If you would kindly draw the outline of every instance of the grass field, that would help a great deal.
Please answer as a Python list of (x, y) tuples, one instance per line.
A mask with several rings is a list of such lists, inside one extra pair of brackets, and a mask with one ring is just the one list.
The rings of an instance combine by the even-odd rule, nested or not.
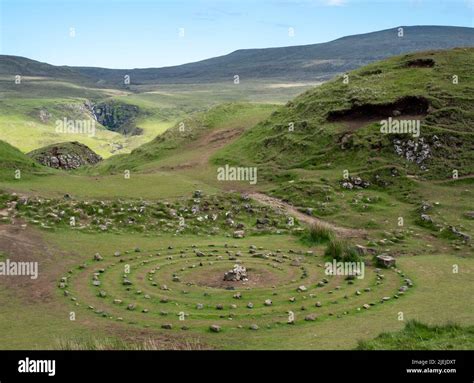
[[(179, 257), (173, 262), (164, 260), (168, 253), (177, 253), (180, 248), (189, 248), (193, 244), (207, 253), (211, 243), (219, 249), (226, 243), (246, 250), (251, 245), (277, 249), (297, 249), (301, 246), (290, 237), (261, 236), (237, 241), (226, 238), (199, 239), (195, 237), (149, 237), (133, 235), (84, 234), (68, 231), (43, 234), (43, 238), (49, 245), (49, 251), (40, 260), (41, 278), (31, 286), (37, 285), (36, 293), (28, 293), (26, 288), (21, 291), (11, 286), (1, 291), (2, 328), (9, 329), (1, 335), (2, 348), (29, 348), (33, 338), (35, 348), (54, 348), (58, 339), (87, 339), (91, 330), (98, 339), (140, 333), (143, 339), (170, 335), (175, 341), (184, 336), (199, 339), (199, 343), (208, 347), (240, 349), (292, 349), (296, 348), (327, 349), (354, 348), (359, 340), (370, 340), (376, 333), (400, 330), (408, 320), (414, 319), (431, 324), (442, 324), (450, 321), (466, 325), (470, 324), (474, 313), (469, 303), (474, 270), (473, 261), (464, 257), (445, 254), (434, 256), (408, 256), (398, 261), (400, 269), (407, 270), (415, 285), (405, 296), (383, 303), (378, 303), (382, 295), (395, 293), (402, 279), (391, 271), (384, 272), (387, 278), (381, 287), (355, 298), (351, 295), (349, 304), (329, 304), (334, 300), (343, 300), (342, 295), (352, 289), (363, 289), (359, 282), (328, 294), (340, 282), (332, 279), (326, 287), (316, 288), (313, 281), (322, 275), (311, 266), (321, 261), (321, 248), (314, 248), (315, 255), (304, 256), (304, 265), (308, 265), (310, 275), (303, 281), (280, 283), (291, 279), (291, 274), (271, 270), (277, 289), (261, 286), (250, 292), (238, 289), (234, 291), (217, 290), (211, 287), (189, 287), (190, 293), (182, 295), (170, 278), (174, 269), (179, 270)], [(164, 292), (145, 280), (146, 271), (163, 264), (156, 279), (169, 285), (172, 290)], [(131, 264), (132, 290), (127, 292), (120, 282), (124, 264)], [(71, 295), (64, 298), (62, 290), (56, 287), (59, 280), (68, 270), (73, 270), (67, 288)], [(98, 289), (91, 285), (93, 271), (98, 267), (107, 269), (101, 278), (103, 285)], [(183, 278), (203, 278), (198, 266), (183, 274)], [(220, 273), (233, 264), (223, 259), (212, 266)], [(310, 298), (310, 292), (298, 293), (294, 288), (303, 283), (316, 293), (316, 297)], [(125, 259), (134, 258), (138, 255), (141, 259), (121, 263), (112, 255), (119, 250)], [(362, 302), (378, 302), (375, 306), (361, 312), (355, 310)], [(289, 308), (295, 312), (297, 325), (286, 324)], [(220, 324), (223, 331), (217, 334), (209, 332), (208, 324)], [(255, 273), (268, 268), (263, 261), (255, 259)], [(315, 311), (317, 315), (316, 322), (304, 322), (303, 317)], [(150, 251), (154, 254), (162, 248), (162, 257), (157, 261), (147, 256)], [(95, 263), (91, 260), (96, 251), (103, 255), (104, 261)], [(128, 302), (136, 302), (137, 306), (134, 311), (125, 310)], [(169, 293), (169, 303), (159, 303), (159, 297)], [(182, 310), (190, 315), (180, 322), (177, 313)], [(263, 305), (263, 299), (273, 299), (273, 306), (268, 308)], [(100, 308), (113, 318), (102, 318), (100, 313), (93, 312)], [(256, 331), (246, 328), (255, 321), (261, 327)], [(161, 324), (175, 324), (171, 330), (160, 330)], [(232, 295), (241, 290), (243, 298), (239, 300), (232, 299)], [(99, 299), (97, 290), (105, 290), (108, 297)], [(452, 264), (459, 264), (459, 274), (452, 274)], [(256, 307), (250, 311), (245, 306), (250, 299)], [(202, 311), (193, 307), (201, 301), (206, 305)], [(85, 262), (91, 265), (83, 271), (76, 267)], [(224, 310), (216, 310), (213, 306), (220, 303), (225, 305)], [(76, 321), (69, 320), (70, 311), (76, 312)], [(113, 298), (125, 301), (120, 305), (113, 305)], [(227, 306), (235, 302), (239, 307), (233, 311)], [(321, 300), (322, 308), (313, 307), (316, 300)], [(336, 317), (341, 310), (347, 310), (349, 314)], [(151, 263), (140, 267), (140, 262), (149, 259)], [(145, 314), (140, 312), (145, 306), (151, 310)], [(292, 296), (297, 297), (294, 304), (287, 300)], [(200, 258), (190, 257), (191, 262), (199, 262)], [(202, 291), (208, 291), (211, 296), (203, 297)], [(141, 253), (134, 253), (134, 247), (140, 247)], [(232, 321), (226, 318), (231, 313), (235, 315)], [(189, 330), (181, 330), (182, 325), (189, 325)], [(399, 312), (403, 313), (403, 321), (399, 321)], [(177, 262), (172, 268), (164, 265)], [(173, 245), (173, 251), (166, 250), (169, 245)], [(301, 305), (307, 306), (306, 311), (301, 311)], [(109, 268), (108, 264), (122, 265)], [(148, 292), (150, 300), (143, 298)], [(120, 315), (124, 321), (116, 321)], [(334, 316), (327, 315), (334, 310)], [(89, 304), (96, 310), (88, 309)], [(298, 268), (288, 266), (298, 272)]]

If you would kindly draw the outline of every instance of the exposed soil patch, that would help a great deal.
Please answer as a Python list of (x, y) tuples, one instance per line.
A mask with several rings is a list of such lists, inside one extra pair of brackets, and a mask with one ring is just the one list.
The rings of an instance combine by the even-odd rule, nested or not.
[(360, 73), (361, 76), (366, 76), (377, 75), (382, 73), (382, 70), (380, 69), (375, 69), (373, 70), (367, 70)]
[(372, 104), (368, 104), (356, 105), (349, 109), (339, 110), (333, 111), (328, 114), (327, 120), (331, 122), (345, 122), (350, 128), (355, 129), (376, 121), (390, 117), (394, 117), (407, 119), (418, 119), (427, 115), (429, 107), (429, 101), (423, 97), (415, 96), (406, 96), (392, 103)]
[(204, 270), (201, 273), (197, 272), (187, 277), (187, 282), (192, 282), (199, 286), (212, 287), (212, 288), (229, 289), (233, 288), (236, 289), (251, 287), (252, 288), (270, 287), (281, 282), (279, 277), (268, 270), (258, 269), (254, 269), (251, 267), (247, 267), (248, 275), (248, 281), (223, 281), (224, 272), (230, 268), (227, 266), (221, 269), (215, 269), (210, 273)]
[(245, 131), (244, 127), (237, 128), (214, 130), (209, 133), (204, 135), (195, 141), (187, 145), (182, 149), (184, 152), (195, 151), (196, 155), (193, 159), (193, 161), (171, 166), (163, 166), (159, 168), (162, 170), (185, 170), (207, 165), (210, 157), (219, 149), (235, 140)]
[(435, 63), (435, 62), (433, 59), (429, 58), (421, 58), (417, 59), (414, 59), (407, 62), (406, 65), (408, 67), (412, 67), (427, 68), (434, 67)]
[(0, 225), (0, 250), (5, 254), (7, 259), (14, 262), (38, 262), (38, 275), (37, 279), (33, 279), (29, 276), (0, 276), (0, 285), (4, 288), (10, 288), (20, 295), (22, 299), (32, 303), (45, 302), (49, 302), (54, 294), (55, 278), (50, 276), (43, 272), (44, 268), (46, 264), (52, 262), (52, 255), (40, 236), (35, 230), (27, 226), (21, 226), (21, 221), (15, 225)]
[(295, 217), (302, 222), (310, 225), (312, 224), (316, 224), (327, 227), (335, 232), (339, 235), (344, 237), (367, 238), (365, 230), (344, 228), (322, 220), (318, 218), (310, 216), (299, 211), (295, 207), (276, 198), (271, 197), (261, 193), (250, 193), (249, 197), (263, 204), (268, 205), (276, 209), (286, 212), (286, 213)]

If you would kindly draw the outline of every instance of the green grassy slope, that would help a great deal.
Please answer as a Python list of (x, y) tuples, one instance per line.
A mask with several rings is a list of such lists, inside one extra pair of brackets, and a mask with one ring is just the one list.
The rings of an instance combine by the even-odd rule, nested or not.
[(217, 106), (212, 108), (207, 111), (194, 114), (180, 122), (173, 127), (157, 137), (152, 141), (134, 150), (128, 155), (124, 155), (114, 156), (101, 164), (92, 171), (98, 170), (101, 174), (120, 171), (127, 169), (137, 169), (145, 167), (150, 168), (150, 165), (156, 162), (172, 156), (178, 156), (183, 153), (183, 148), (213, 131), (225, 128), (239, 127), (248, 128), (270, 114), (275, 107), (274, 105), (262, 104), (230, 103)]
[(40, 175), (54, 172), (38, 164), (14, 147), (0, 139), (0, 179), (5, 180), (7, 179), (13, 182), (14, 180), (19, 181), (14, 177), (16, 176), (15, 172), (19, 170), (20, 177), (30, 177), (34, 175)]
[[(422, 175), (426, 178), (449, 178), (453, 169), (459, 169), (460, 175), (473, 174), (474, 117), (472, 92), (474, 85), (471, 68), (474, 57), (474, 49), (456, 49), (447, 51), (428, 52), (406, 55), (379, 62), (349, 73), (349, 83), (345, 84), (341, 76), (319, 87), (306, 92), (275, 112), (270, 118), (248, 132), (240, 139), (216, 155), (215, 162), (227, 161), (237, 163), (252, 162), (267, 170), (267, 174), (290, 169), (331, 169), (342, 175), (342, 169), (348, 169), (353, 172), (365, 172), (388, 166), (394, 166), (413, 174)], [(398, 156), (394, 149), (393, 139), (410, 140), (411, 135), (399, 135), (381, 134), (379, 121), (391, 116), (384, 106), (410, 96), (425, 100), (429, 105), (428, 114), (421, 118), (421, 137), (431, 145), (431, 156), (423, 163), (428, 171)], [(434, 59), (434, 67), (412, 67), (409, 63), (418, 59)], [(351, 107), (355, 114), (361, 109), (363, 116), (354, 114), (351, 122), (337, 119), (337, 113), (350, 113)], [(410, 100), (407, 107), (410, 114), (416, 113), (409, 109), (417, 105)], [(451, 78), (458, 75), (459, 83), (454, 85)], [(440, 139), (436, 145), (431, 144), (435, 135)], [(290, 132), (289, 125), (294, 123), (294, 130)]]
[[(391, 248), (390, 229), (398, 230), (397, 219), (402, 216), (405, 226), (414, 224), (415, 238), (430, 233), (430, 242), (440, 235), (456, 241), (456, 235), (451, 234), (452, 226), (472, 236), (474, 229), (472, 220), (466, 218), (472, 205), (472, 176), (474, 172), (474, 119), (473, 78), (470, 71), (474, 49), (456, 49), (447, 51), (425, 52), (402, 56), (379, 62), (349, 73), (349, 83), (345, 84), (341, 76), (301, 95), (276, 111), (267, 119), (244, 133), (240, 138), (217, 152), (211, 159), (213, 165), (258, 166), (258, 189), (288, 202), (302, 211), (348, 227), (363, 228), (371, 231), (376, 240), (367, 242), (370, 247), (375, 243), (384, 250)], [(400, 119), (419, 118), (421, 122), (420, 137), (416, 138), (409, 134), (381, 134), (380, 121), (389, 117), (397, 109), (409, 113), (396, 117)], [(417, 157), (424, 143), (429, 146), (429, 156), (420, 163), (406, 159), (407, 150), (401, 157), (396, 151), (395, 140), (418, 146)], [(350, 177), (359, 177), (369, 183), (368, 187), (349, 190), (342, 187), (346, 170)], [(413, 237), (404, 251), (425, 251)], [(433, 67), (412, 66), (421, 59), (433, 59)], [(421, 214), (427, 214), (433, 219), (432, 223), (421, 222)], [(439, 248), (447, 243), (436, 242), (430, 245)], [(458, 75), (459, 83), (453, 84), (452, 75)], [(455, 250), (460, 250), (458, 243), (450, 243)], [(454, 170), (458, 172), (458, 179), (452, 179)], [(421, 210), (425, 201), (427, 211)], [(294, 123), (294, 131), (288, 128)]]

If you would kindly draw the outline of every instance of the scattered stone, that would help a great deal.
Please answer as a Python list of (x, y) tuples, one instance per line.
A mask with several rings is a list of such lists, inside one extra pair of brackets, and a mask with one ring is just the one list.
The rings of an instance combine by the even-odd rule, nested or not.
[(377, 263), (379, 266), (387, 268), (395, 266), (396, 262), (395, 258), (386, 254), (381, 254), (376, 257)]
[(245, 236), (245, 232), (242, 230), (236, 230), (235, 232), (234, 230), (233, 237), (239, 239), (246, 237)]

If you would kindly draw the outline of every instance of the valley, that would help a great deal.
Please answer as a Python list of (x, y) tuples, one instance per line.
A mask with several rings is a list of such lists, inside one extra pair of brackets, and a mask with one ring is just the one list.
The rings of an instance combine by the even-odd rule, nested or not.
[[(473, 197), (474, 110), (472, 66), (474, 47), (445, 47), (440, 37), (440, 49), (421, 49), (380, 57), (372, 51), (370, 57), (330, 68), (317, 76), (301, 67), (285, 77), (279, 67), (284, 60), (273, 63), (275, 76), (261, 76), (266, 67), (249, 70), (239, 85), (233, 83), (232, 62), (215, 66), (219, 82), (210, 82), (201, 76), (203, 63), (188, 64), (197, 71), (184, 76), (182, 67), (132, 70), (130, 87), (118, 83), (127, 72), (97, 68), (44, 67), (32, 62), (21, 84), (14, 84), (4, 71), (25, 58), (0, 58), (0, 260), (38, 262), (38, 278), (17, 277), (1, 278), (0, 348), (5, 349), (139, 349), (143, 350), (264, 349), (472, 349), (474, 308)], [(363, 263), (365, 276), (326, 274), (326, 262)], [(94, 134), (55, 131), (58, 121), (94, 122)], [(247, 278), (227, 281), (223, 275), (243, 265)], [(233, 55), (259, 61), (263, 52), (236, 51)], [(387, 121), (419, 130), (382, 129)], [(450, 335), (431, 339), (430, 330), (438, 328)], [(319, 66), (343, 56), (320, 56)], [(415, 39), (432, 45), (426, 30)], [(362, 46), (375, 38), (363, 35)], [(459, 40), (468, 42), (471, 31)], [(296, 47), (288, 49), (298, 58)], [(281, 57), (269, 50), (270, 57)]]

